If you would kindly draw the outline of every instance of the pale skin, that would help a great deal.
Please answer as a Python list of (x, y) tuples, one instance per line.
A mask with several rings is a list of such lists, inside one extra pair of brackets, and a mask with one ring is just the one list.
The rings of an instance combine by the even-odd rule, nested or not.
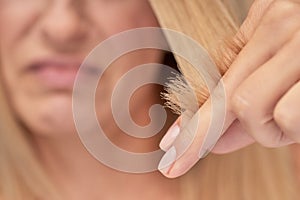
[[(239, 31), (243, 33), (247, 43), (233, 63), (229, 70), (222, 79), (225, 87), (226, 97), (226, 107), (227, 105), (225, 124), (223, 134), (211, 152), (221, 154), (238, 150), (255, 142), (257, 142), (266, 147), (279, 147), (300, 142), (299, 126), (300, 112), (299, 106), (300, 94), (300, 61), (299, 57), (300, 43), (300, 1), (294, 0), (256, 0), (252, 6), (247, 17)], [(208, 128), (211, 114), (210, 101), (207, 101), (199, 111), (199, 116), (205, 116), (204, 120), (198, 121), (198, 127), (195, 138), (191, 145), (180, 158), (176, 158), (174, 162), (169, 166), (160, 170), (164, 175), (171, 178), (180, 176), (188, 171), (199, 159), (199, 155), (205, 134)], [(161, 143), (160, 145), (163, 149), (167, 150), (171, 148), (173, 144), (180, 142), (180, 136), (167, 144)], [(293, 151), (297, 156), (298, 147), (294, 147)], [(174, 123), (180, 125), (180, 118)]]
[[(1, 74), (17, 118), (29, 129), (35, 142), (36, 148), (47, 171), (66, 199), (141, 199), (140, 194), (143, 194), (143, 199), (176, 199), (179, 186), (177, 181), (163, 178), (158, 172), (140, 175), (133, 175), (115, 171), (103, 165), (94, 159), (84, 148), (77, 137), (72, 118), (71, 101), (71, 90), (58, 91), (46, 89), (21, 71), (33, 60), (40, 57), (67, 56), (81, 61), (93, 47), (111, 35), (132, 28), (146, 26), (158, 26), (157, 22), (147, 1), (139, 0), (113, 1), (97, 0), (62, 0), (46, 1), (28, 0), (23, 4), (15, 0), (0, 0), (0, 26), (5, 28), (0, 28), (1, 68)], [(241, 123), (234, 123), (226, 132), (213, 151), (217, 153), (224, 153), (236, 150), (256, 141), (266, 146), (276, 147), (299, 141), (299, 136), (295, 133), (299, 128), (297, 122), (299, 115), (297, 108), (297, 100), (299, 100), (299, 66), (293, 65), (287, 66), (286, 74), (281, 70), (275, 70), (283, 63), (299, 64), (297, 52), (299, 48), (299, 4), (295, 1), (262, 1), (255, 1), (262, 6), (253, 8), (242, 28), (249, 41), (224, 78), (229, 105), (227, 122), (228, 126), (236, 119)], [(205, 130), (200, 129), (194, 143), (184, 156), (177, 160), (173, 166), (178, 166), (178, 171), (169, 170), (165, 175), (169, 177), (177, 177), (189, 170), (194, 163), (198, 161), (199, 150)], [(157, 140), (137, 143), (126, 138), (113, 128), (109, 130), (113, 138), (119, 138), (116, 142), (119, 146), (132, 151), (149, 151)], [(131, 55), (135, 58), (119, 61), (128, 67), (145, 62), (157, 62), (161, 61), (161, 55), (156, 52), (147, 52), (147, 54)], [(148, 98), (145, 104), (132, 107), (133, 111), (140, 117), (157, 99)], [(257, 126), (261, 120), (265, 118), (269, 112), (277, 113), (270, 125), (276, 128), (271, 131), (263, 126)], [(268, 87), (264, 88), (256, 84), (261, 77), (276, 81)], [(105, 87), (109, 94), (116, 80), (107, 79)], [(104, 112), (100, 112), (107, 124), (112, 124), (112, 118)], [(103, 105), (108, 105), (109, 98), (101, 96)], [(141, 95), (154, 93), (155, 88), (150, 88)], [(281, 29), (284, 24), (288, 24), (284, 31), (276, 33), (277, 27)], [(140, 124), (146, 123), (148, 119), (138, 117)], [(120, 76), (123, 70), (113, 71)], [(258, 134), (259, 130), (263, 130), (267, 134)], [(137, 96), (136, 103), (142, 97)], [(209, 108), (207, 112), (202, 115), (209, 115)], [(255, 102), (262, 99), (270, 101), (264, 101)], [(264, 45), (269, 41), (271, 45)], [(285, 137), (280, 137), (283, 132)], [(278, 87), (274, 87), (275, 82)], [(262, 98), (252, 98), (258, 96)], [(261, 52), (257, 53), (258, 48)], [(240, 141), (235, 143), (231, 141)]]
[[(130, 29), (139, 27), (158, 26), (157, 21), (147, 1), (143, 0), (50, 0), (28, 0), (24, 1), (12, 0), (0, 0), (0, 26), (5, 28), (0, 29), (1, 67), (1, 77), (17, 120), (25, 126), (34, 142), (34, 147), (49, 176), (65, 199), (77, 200), (82, 199), (141, 199), (141, 194), (144, 199), (178, 199), (179, 182), (167, 179), (157, 171), (152, 173), (144, 174), (128, 174), (114, 170), (100, 163), (90, 155), (80, 141), (76, 132), (72, 116), (72, 88), (57, 82), (59, 88), (37, 78), (35, 74), (27, 70), (28, 66), (37, 59), (57, 59), (66, 62), (82, 62), (85, 56), (98, 44), (114, 34)], [(132, 67), (146, 63), (157, 63), (162, 61), (163, 53), (155, 51), (146, 50), (128, 55), (115, 62), (112, 68), (103, 79), (102, 85), (97, 93), (97, 101), (102, 108), (110, 106), (109, 94), (120, 76)], [(118, 130), (108, 110), (99, 110), (97, 114), (111, 140), (121, 148), (135, 152), (148, 152), (157, 148), (161, 135), (147, 140), (132, 139)], [(159, 92), (160, 88), (153, 86), (148, 86), (135, 94), (130, 105), (134, 120), (141, 125), (149, 123), (148, 112), (149, 106), (160, 101)], [(167, 132), (165, 128), (161, 133)], [(47, 200), (47, 196), (43, 198)]]

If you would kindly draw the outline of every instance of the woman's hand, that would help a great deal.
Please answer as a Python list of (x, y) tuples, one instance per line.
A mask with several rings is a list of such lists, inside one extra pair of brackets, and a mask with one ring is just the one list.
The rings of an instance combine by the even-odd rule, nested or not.
[[(300, 76), (300, 0), (256, 0), (253, 5), (245, 21), (239, 30), (246, 37), (247, 43), (222, 79), (225, 88), (226, 96), (226, 117), (224, 127), (224, 133), (212, 151), (215, 153), (225, 153), (240, 149), (256, 141), (266, 147), (277, 147), (300, 142), (300, 84), (299, 80)], [(205, 139), (208, 128), (215, 125), (210, 123), (211, 111), (211, 101), (207, 101), (200, 109), (198, 113), (201, 119), (195, 121), (197, 129), (195, 138), (189, 147), (183, 151), (184, 148), (179, 147), (184, 141), (187, 136), (185, 131), (180, 130), (176, 124), (180, 126), (180, 117), (175, 123), (160, 144), (161, 148), (167, 151), (160, 164), (159, 169), (164, 175), (171, 178), (180, 176), (189, 170), (206, 152), (210, 147), (205, 146)], [(165, 163), (172, 163), (166, 167)]]

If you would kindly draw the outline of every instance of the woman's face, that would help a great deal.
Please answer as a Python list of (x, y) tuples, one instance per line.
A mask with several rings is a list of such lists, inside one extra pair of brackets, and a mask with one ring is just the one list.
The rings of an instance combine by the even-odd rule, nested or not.
[[(11, 104), (17, 115), (20, 119), (32, 132), (44, 134), (60, 133), (74, 131), (71, 106), (72, 98), (72, 87), (76, 73), (82, 61), (93, 48), (102, 41), (115, 34), (128, 29), (139, 27), (154, 26), (158, 25), (147, 0), (0, 0), (0, 41), (1, 79), (6, 87)], [(156, 62), (161, 59), (161, 54), (154, 51), (146, 51), (130, 55), (119, 62), (115, 62), (116, 67), (114, 71), (117, 77), (124, 68), (120, 65), (133, 66), (143, 63)], [(117, 78), (107, 78), (105, 82), (105, 88), (111, 88)], [(106, 104), (105, 99), (102, 104)]]

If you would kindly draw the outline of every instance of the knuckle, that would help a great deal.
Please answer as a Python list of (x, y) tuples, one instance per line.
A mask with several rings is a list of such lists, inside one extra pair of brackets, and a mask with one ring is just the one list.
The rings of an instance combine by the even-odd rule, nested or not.
[(299, 123), (299, 116), (297, 117), (294, 111), (292, 111), (286, 107), (282, 106), (278, 106), (280, 107), (275, 108), (273, 116), (275, 121), (280, 128), (284, 131), (289, 132), (293, 132), (294, 126)]
[(237, 92), (236, 93), (235, 92), (231, 98), (231, 108), (233, 113), (235, 113), (240, 120), (245, 120), (247, 118), (248, 114), (251, 110), (249, 102), (241, 93)]
[(269, 11), (273, 12), (271, 13), (273, 14), (277, 14), (279, 16), (290, 16), (292, 14), (297, 14), (299, 11), (299, 3), (295, 2), (297, 1), (287, 0), (275, 0), (270, 4)]
[(268, 134), (267, 138), (265, 138), (257, 140), (257, 142), (263, 146), (268, 148), (272, 148), (281, 146), (282, 140), (282, 136), (281, 134), (271, 133), (266, 133), (264, 134)]
[(270, 5), (266, 12), (266, 16), (264, 20), (263, 19), (262, 24), (267, 25), (274, 25), (279, 23), (277, 22), (282, 22), (281, 24), (285, 23), (293, 18), (297, 19), (299, 18), (300, 4), (297, 2), (289, 0), (274, 0)]

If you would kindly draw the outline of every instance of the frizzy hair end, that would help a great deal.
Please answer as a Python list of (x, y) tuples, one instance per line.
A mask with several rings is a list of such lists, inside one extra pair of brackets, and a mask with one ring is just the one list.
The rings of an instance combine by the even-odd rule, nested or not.
[[(150, 0), (150, 2), (161, 26), (165, 28), (169, 28), (183, 33), (191, 37), (205, 48), (215, 63), (222, 76), (223, 76), (245, 44), (245, 39), (242, 33), (238, 31), (237, 23), (226, 8), (224, 3), (219, 0), (214, 1), (214, 3), (208, 0), (197, 1), (175, 0)], [(162, 94), (162, 96), (166, 101), (165, 105), (175, 113), (180, 114), (184, 111), (191, 114), (196, 112), (197, 108), (203, 104), (209, 98), (209, 92), (202, 77), (198, 75), (195, 68), (182, 58), (176, 55), (175, 56), (179, 69), (182, 73), (182, 75), (178, 75), (170, 79), (170, 81)], [(195, 93), (197, 100), (197, 106), (191, 104), (190, 103)], [(172, 41), (166, 34), (170, 46), (172, 49)], [(188, 51), (190, 47), (186, 46), (184, 47)]]

